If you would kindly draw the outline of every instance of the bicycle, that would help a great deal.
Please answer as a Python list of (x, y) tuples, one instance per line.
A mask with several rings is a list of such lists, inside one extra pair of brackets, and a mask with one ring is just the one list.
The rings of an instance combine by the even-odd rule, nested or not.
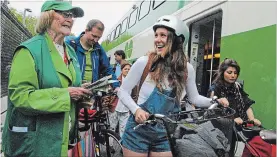
[[(151, 114), (148, 119), (143, 124), (139, 124), (133, 129), (137, 129), (145, 125), (151, 125), (162, 124), (164, 127), (166, 132), (170, 147), (173, 157), (184, 157), (184, 155), (186, 155), (181, 153), (180, 140), (181, 142), (180, 135), (182, 135), (179, 128), (186, 128), (182, 131), (186, 131), (188, 133), (192, 133), (196, 127), (197, 129), (199, 124), (204, 124), (204, 123), (212, 120), (216, 120), (221, 118), (225, 118), (233, 116), (235, 114), (235, 110), (232, 109), (228, 107), (224, 107), (216, 108), (218, 104), (215, 99), (214, 102), (210, 109), (199, 109), (188, 111), (183, 111), (176, 113), (172, 113), (167, 116), (160, 114)], [(215, 153), (220, 156), (220, 155), (224, 156), (226, 152), (219, 151)]]
[(93, 93), (91, 97), (92, 98), (94, 99), (94, 105), (89, 109), (91, 110), (84, 109), (84, 113), (79, 120), (81, 122), (85, 124), (86, 125), (78, 130), (82, 131), (90, 131), (93, 140), (92, 147), (93, 145), (94, 155), (96, 157), (121, 157), (123, 156), (123, 152), (122, 147), (120, 143), (120, 136), (115, 132), (109, 129), (110, 125), (108, 116), (108, 112), (107, 110), (103, 110), (101, 103), (101, 98), (104, 96), (113, 96), (116, 94), (111, 92), (110, 93), (109, 89), (105, 87), (103, 87), (113, 82), (106, 81), (111, 77), (105, 77), (87, 87), (88, 88), (92, 88), (93, 86), (93, 89), (91, 89)]
[[(262, 153), (268, 152), (266, 153), (276, 154), (274, 153), (266, 151), (270, 148), (268, 147), (270, 147), (275, 150), (276, 150), (276, 130), (268, 130), (266, 129), (262, 126), (258, 126), (254, 124), (254, 121), (242, 121), (244, 122), (240, 125), (235, 125), (234, 128), (233, 127), (236, 137), (236, 148), (237, 146), (237, 141), (242, 141), (245, 145), (251, 155), (254, 156), (260, 157), (261, 156), (269, 156), (264, 154)], [(250, 141), (254, 138), (255, 138), (255, 142)], [(258, 142), (260, 146), (258, 146), (257, 147)], [(233, 151), (236, 152), (236, 149)], [(263, 147), (261, 147), (262, 144)], [(268, 145), (267, 146), (267, 147), (264, 146)]]

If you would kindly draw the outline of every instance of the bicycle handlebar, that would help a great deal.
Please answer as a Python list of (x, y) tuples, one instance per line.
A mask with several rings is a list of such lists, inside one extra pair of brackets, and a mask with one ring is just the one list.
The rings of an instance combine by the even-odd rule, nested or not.
[[(199, 113), (203, 112), (203, 115), (196, 118), (190, 118), (182, 119), (182, 121), (174, 120), (165, 115), (161, 114), (151, 114), (148, 119), (141, 124), (139, 124), (133, 128), (135, 130), (142, 126), (146, 125), (151, 124), (157, 123), (157, 120), (161, 120), (163, 122), (168, 122), (174, 124), (194, 123), (197, 123), (211, 120), (220, 118), (229, 117), (235, 114), (235, 110), (234, 110), (229, 107), (221, 107), (223, 108), (205, 109), (199, 109), (188, 111), (183, 111), (176, 113), (171, 114), (168, 116), (180, 116), (184, 114), (190, 114)], [(228, 115), (216, 115), (216, 113), (218, 111), (222, 112), (225, 114), (227, 114)], [(214, 115), (215, 113), (216, 116), (215, 117), (211, 117), (209, 118), (208, 116)], [(216, 106), (215, 104), (214, 106)]]
[(211, 103), (214, 103), (211, 105), (210, 106), (208, 109), (212, 109), (216, 108), (219, 104), (220, 103), (216, 100), (218, 99), (217, 96), (213, 96), (212, 99)]
[(150, 124), (154, 124), (157, 123), (157, 119), (160, 120), (165, 121), (169, 121), (171, 123), (175, 123), (177, 122), (173, 120), (166, 116), (162, 114), (151, 114), (147, 120), (140, 124), (139, 124), (133, 128), (135, 130), (142, 126)]

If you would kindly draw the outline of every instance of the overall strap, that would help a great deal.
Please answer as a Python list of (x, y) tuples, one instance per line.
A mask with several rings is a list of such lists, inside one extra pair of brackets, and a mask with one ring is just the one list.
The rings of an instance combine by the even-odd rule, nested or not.
[(139, 85), (137, 89), (136, 96), (137, 94), (137, 99), (142, 85), (146, 78), (150, 70), (151, 64), (154, 57), (154, 55), (153, 54), (149, 54), (148, 59), (148, 61), (145, 67), (142, 75), (140, 81)]

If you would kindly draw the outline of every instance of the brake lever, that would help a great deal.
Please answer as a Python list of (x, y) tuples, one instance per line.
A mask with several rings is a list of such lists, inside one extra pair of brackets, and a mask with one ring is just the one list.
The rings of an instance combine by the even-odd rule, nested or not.
[(144, 126), (149, 124), (153, 124), (157, 123), (153, 120), (146, 120), (144, 123), (140, 124), (139, 124), (133, 128), (135, 130), (141, 127), (142, 126)]
[(155, 125), (157, 123), (156, 120), (155, 115), (151, 114), (146, 121), (145, 121), (141, 124), (139, 124), (133, 128), (135, 130), (142, 126), (150, 124)]

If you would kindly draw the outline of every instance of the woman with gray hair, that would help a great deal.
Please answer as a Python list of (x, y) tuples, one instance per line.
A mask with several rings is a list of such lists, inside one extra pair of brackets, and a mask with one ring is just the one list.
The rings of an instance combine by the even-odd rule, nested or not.
[(41, 14), (36, 29), (37, 35), (21, 44), (15, 51), (12, 63), (8, 88), (9, 92), (8, 99), (8, 108), (7, 115), (3, 132), (3, 148), (5, 156), (67, 156), (67, 152), (71, 145), (77, 142), (78, 132), (78, 128), (76, 116), (80, 107), (84, 107), (82, 103), (76, 103), (81, 99), (91, 94), (90, 91), (81, 87), (81, 74), (78, 62), (74, 50), (64, 42), (64, 37), (70, 35), (74, 17), (81, 17), (85, 14), (82, 9), (78, 7), (73, 7), (69, 2), (55, 1), (45, 1), (41, 9)]

